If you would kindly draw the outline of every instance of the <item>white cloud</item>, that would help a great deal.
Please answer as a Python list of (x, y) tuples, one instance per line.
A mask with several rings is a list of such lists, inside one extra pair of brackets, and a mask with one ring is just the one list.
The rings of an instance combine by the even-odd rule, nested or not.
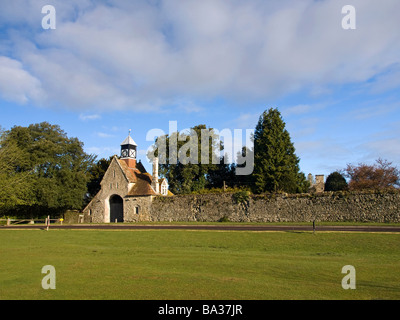
[(110, 138), (115, 137), (114, 135), (105, 133), (103, 132), (97, 132), (96, 135), (101, 138)]
[(295, 105), (297, 106), (293, 106), (289, 107), (282, 111), (282, 115), (286, 117), (287, 116), (295, 115), (299, 115), (307, 113), (313, 110), (313, 107), (309, 105)]
[[(159, 3), (115, 0), (106, 3), (86, 1), (53, 1), (59, 19), (56, 30), (46, 31), (40, 29), (40, 2), (24, 0), (18, 6), (6, 4), (0, 17), (12, 16), (17, 20), (5, 19), (14, 26), (7, 49), (23, 64), (14, 68), (13, 79), (22, 74), (27, 84), (17, 90), (3, 85), (2, 90), (13, 100), (33, 99), (39, 104), (72, 109), (130, 109), (151, 111), (176, 104), (179, 110), (182, 95), (195, 102), (195, 97), (210, 98), (222, 96), (227, 99), (257, 98), (268, 99), (299, 90), (306, 90), (313, 94), (324, 93), (330, 85), (364, 82), (376, 76), (371, 86), (377, 90), (393, 89), (400, 85), (396, 80), (397, 70), (381, 75), (385, 70), (400, 63), (400, 40), (398, 15), (400, 4), (399, 0), (386, 0), (384, 4), (371, 0), (355, 0), (351, 3), (357, 10), (357, 30), (341, 29), (341, 7), (347, 3), (341, 0), (305, 1), (288, 0), (276, 2), (256, 0), (246, 1), (202, 0), (172, 0)], [(31, 27), (29, 33), (21, 26), (25, 22)], [(40, 84), (47, 95), (39, 92)]]
[(259, 118), (261, 115), (261, 113), (242, 113), (244, 114), (240, 114), (238, 118), (234, 119), (232, 122), (234, 128), (240, 128), (245, 129), (250, 128), (254, 129), (258, 122)]
[(24, 69), (22, 64), (18, 61), (4, 56), (0, 56), (0, 94), (4, 99), (14, 101), (23, 104), (31, 100), (41, 101), (44, 97), (44, 93), (41, 87), (40, 81)]
[(79, 117), (80, 120), (83, 121), (96, 120), (101, 119), (101, 116), (98, 114), (80, 114)]

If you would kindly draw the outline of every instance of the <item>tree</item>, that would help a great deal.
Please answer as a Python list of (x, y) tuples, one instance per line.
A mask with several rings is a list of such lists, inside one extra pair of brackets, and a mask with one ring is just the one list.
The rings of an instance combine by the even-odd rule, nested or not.
[(246, 159), (249, 159), (254, 158), (254, 148), (251, 149), (245, 146), (243, 146), (241, 150), (237, 152), (236, 159), (236, 163), (231, 164), (231, 169), (233, 173), (233, 175), (232, 179), (229, 183), (230, 186), (235, 186), (240, 188), (249, 189), (252, 187), (253, 183), (253, 177), (251, 174), (247, 175), (236, 175), (235, 173), (237, 169), (238, 168), (242, 168), (247, 166)]
[(379, 158), (374, 165), (368, 165), (363, 163), (359, 163), (358, 166), (348, 164), (345, 170), (345, 174), (350, 180), (349, 185), (349, 189), (354, 190), (372, 189), (379, 190), (390, 188), (395, 188), (400, 186), (400, 173), (396, 166), (392, 166), (392, 162), (388, 162), (387, 160), (383, 160)]
[(68, 138), (65, 132), (57, 125), (52, 125), (46, 122), (38, 124), (32, 124), (27, 127), (15, 126), (10, 130), (3, 133), (2, 148), (16, 148), (18, 156), (13, 167), (14, 175), (26, 175), (24, 183), (29, 183), (30, 198), (28, 203), (20, 204), (17, 209), (23, 213), (29, 212), (30, 216), (35, 216), (60, 212), (67, 209), (81, 209), (88, 179), (88, 170), (94, 161), (94, 156), (86, 154), (83, 150), (83, 143), (76, 138)]
[(87, 184), (87, 192), (85, 200), (85, 203), (89, 203), (92, 198), (99, 192), (101, 188), (100, 184), (112, 160), (113, 156), (112, 156), (107, 159), (103, 158), (95, 162), (88, 170), (89, 180)]
[(325, 191), (339, 191), (346, 190), (348, 189), (348, 185), (345, 178), (344, 178), (342, 174), (337, 171), (335, 171), (328, 175), (328, 176), (325, 183)]
[(254, 184), (254, 190), (256, 193), (269, 192), (278, 192), (280, 191), (293, 193), (298, 192), (306, 192), (308, 185), (304, 173), (300, 172), (299, 165), (300, 160), (295, 153), (295, 149), (280, 113), (277, 109), (270, 108), (268, 111), (264, 111), (260, 117), (255, 130), (254, 137), (254, 170), (253, 174)]
[[(152, 150), (147, 154), (150, 160), (155, 156), (159, 157), (160, 169), (160, 174), (168, 180), (170, 192), (177, 194), (182, 193), (188, 193), (201, 190), (207, 187), (207, 175), (213, 170), (217, 169), (216, 161), (213, 158), (214, 150), (218, 151), (222, 148), (212, 128), (208, 128), (204, 125), (198, 125), (193, 127), (187, 132), (175, 132), (170, 135), (165, 135), (157, 137)], [(207, 142), (206, 146), (202, 148), (202, 143)]]
[(225, 185), (226, 186), (233, 187), (235, 183), (235, 165), (232, 163), (226, 163), (226, 156), (220, 158), (220, 162), (213, 169), (209, 170), (206, 177), (207, 183), (207, 187), (214, 188), (221, 188)]
[(18, 149), (15, 143), (4, 145), (4, 135), (2, 133), (0, 139), (0, 213), (4, 213), (19, 205), (26, 205), (30, 204), (30, 199), (32, 195), (30, 184), (30, 172), (21, 172), (17, 171), (18, 165), (22, 158), (22, 153), (20, 149)]

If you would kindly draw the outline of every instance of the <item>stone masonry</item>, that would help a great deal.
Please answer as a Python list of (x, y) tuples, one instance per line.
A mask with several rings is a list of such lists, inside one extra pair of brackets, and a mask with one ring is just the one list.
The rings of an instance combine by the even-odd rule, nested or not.
[(321, 194), (267, 195), (249, 195), (248, 199), (238, 203), (233, 194), (184, 195), (165, 198), (157, 197), (152, 201), (151, 214), (148, 219), (154, 221), (217, 221), (224, 217), (230, 221), (245, 222), (300, 222), (323, 221), (390, 222), (400, 222), (400, 192), (396, 191), (388, 193), (374, 193), (326, 192)]
[[(138, 197), (125, 200), (125, 205), (129, 207), (130, 216), (124, 221), (218, 221), (223, 218), (233, 221), (242, 222), (304, 222), (321, 221), (338, 222), (342, 221), (363, 222), (373, 222), (400, 223), (400, 191), (395, 190), (390, 192), (326, 192), (319, 194), (282, 194), (248, 195), (247, 199), (238, 201), (234, 193), (207, 194), (201, 195), (178, 195), (171, 197), (156, 196), (150, 202), (148, 197)], [(143, 208), (142, 213), (136, 214), (134, 208), (137, 204)], [(85, 222), (91, 222), (86, 211)], [(76, 222), (77, 218), (72, 218), (70, 222)]]

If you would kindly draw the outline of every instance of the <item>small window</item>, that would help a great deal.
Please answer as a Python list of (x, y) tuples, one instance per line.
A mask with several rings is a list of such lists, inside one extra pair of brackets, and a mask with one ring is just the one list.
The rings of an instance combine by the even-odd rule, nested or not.
[(161, 194), (163, 195), (167, 195), (167, 186), (164, 184), (162, 184), (161, 187)]
[(139, 214), (139, 208), (137, 205), (135, 208), (135, 213), (138, 214)]

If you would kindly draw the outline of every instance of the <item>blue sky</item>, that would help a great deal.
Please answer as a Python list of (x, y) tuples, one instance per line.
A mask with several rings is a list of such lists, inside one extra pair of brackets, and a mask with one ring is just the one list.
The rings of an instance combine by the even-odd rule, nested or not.
[[(303, 173), (326, 174), (345, 167), (347, 163), (373, 163), (379, 156), (400, 167), (400, 22), (398, 18), (400, 4), (399, 0), (355, 0), (350, 2), (356, 10), (356, 30), (342, 29), (342, 7), (350, 1), (332, 0), (288, 0), (276, 1), (254, 0), (189, 0), (149, 1), (29, 0), (1, 1), (0, 5), (0, 126), (4, 129), (45, 121), (59, 125), (70, 136), (78, 137), (84, 144), (86, 152), (106, 157), (119, 153), (119, 145), (131, 130), (139, 150), (139, 159), (146, 163), (145, 153), (152, 141), (146, 141), (146, 134), (157, 127), (168, 133), (169, 121), (178, 121), (178, 131), (201, 123), (217, 129), (254, 129), (260, 114), (271, 107), (277, 107), (281, 112), (299, 157)], [(49, 4), (56, 8), (56, 30), (43, 30), (42, 25), (42, 7)]]

